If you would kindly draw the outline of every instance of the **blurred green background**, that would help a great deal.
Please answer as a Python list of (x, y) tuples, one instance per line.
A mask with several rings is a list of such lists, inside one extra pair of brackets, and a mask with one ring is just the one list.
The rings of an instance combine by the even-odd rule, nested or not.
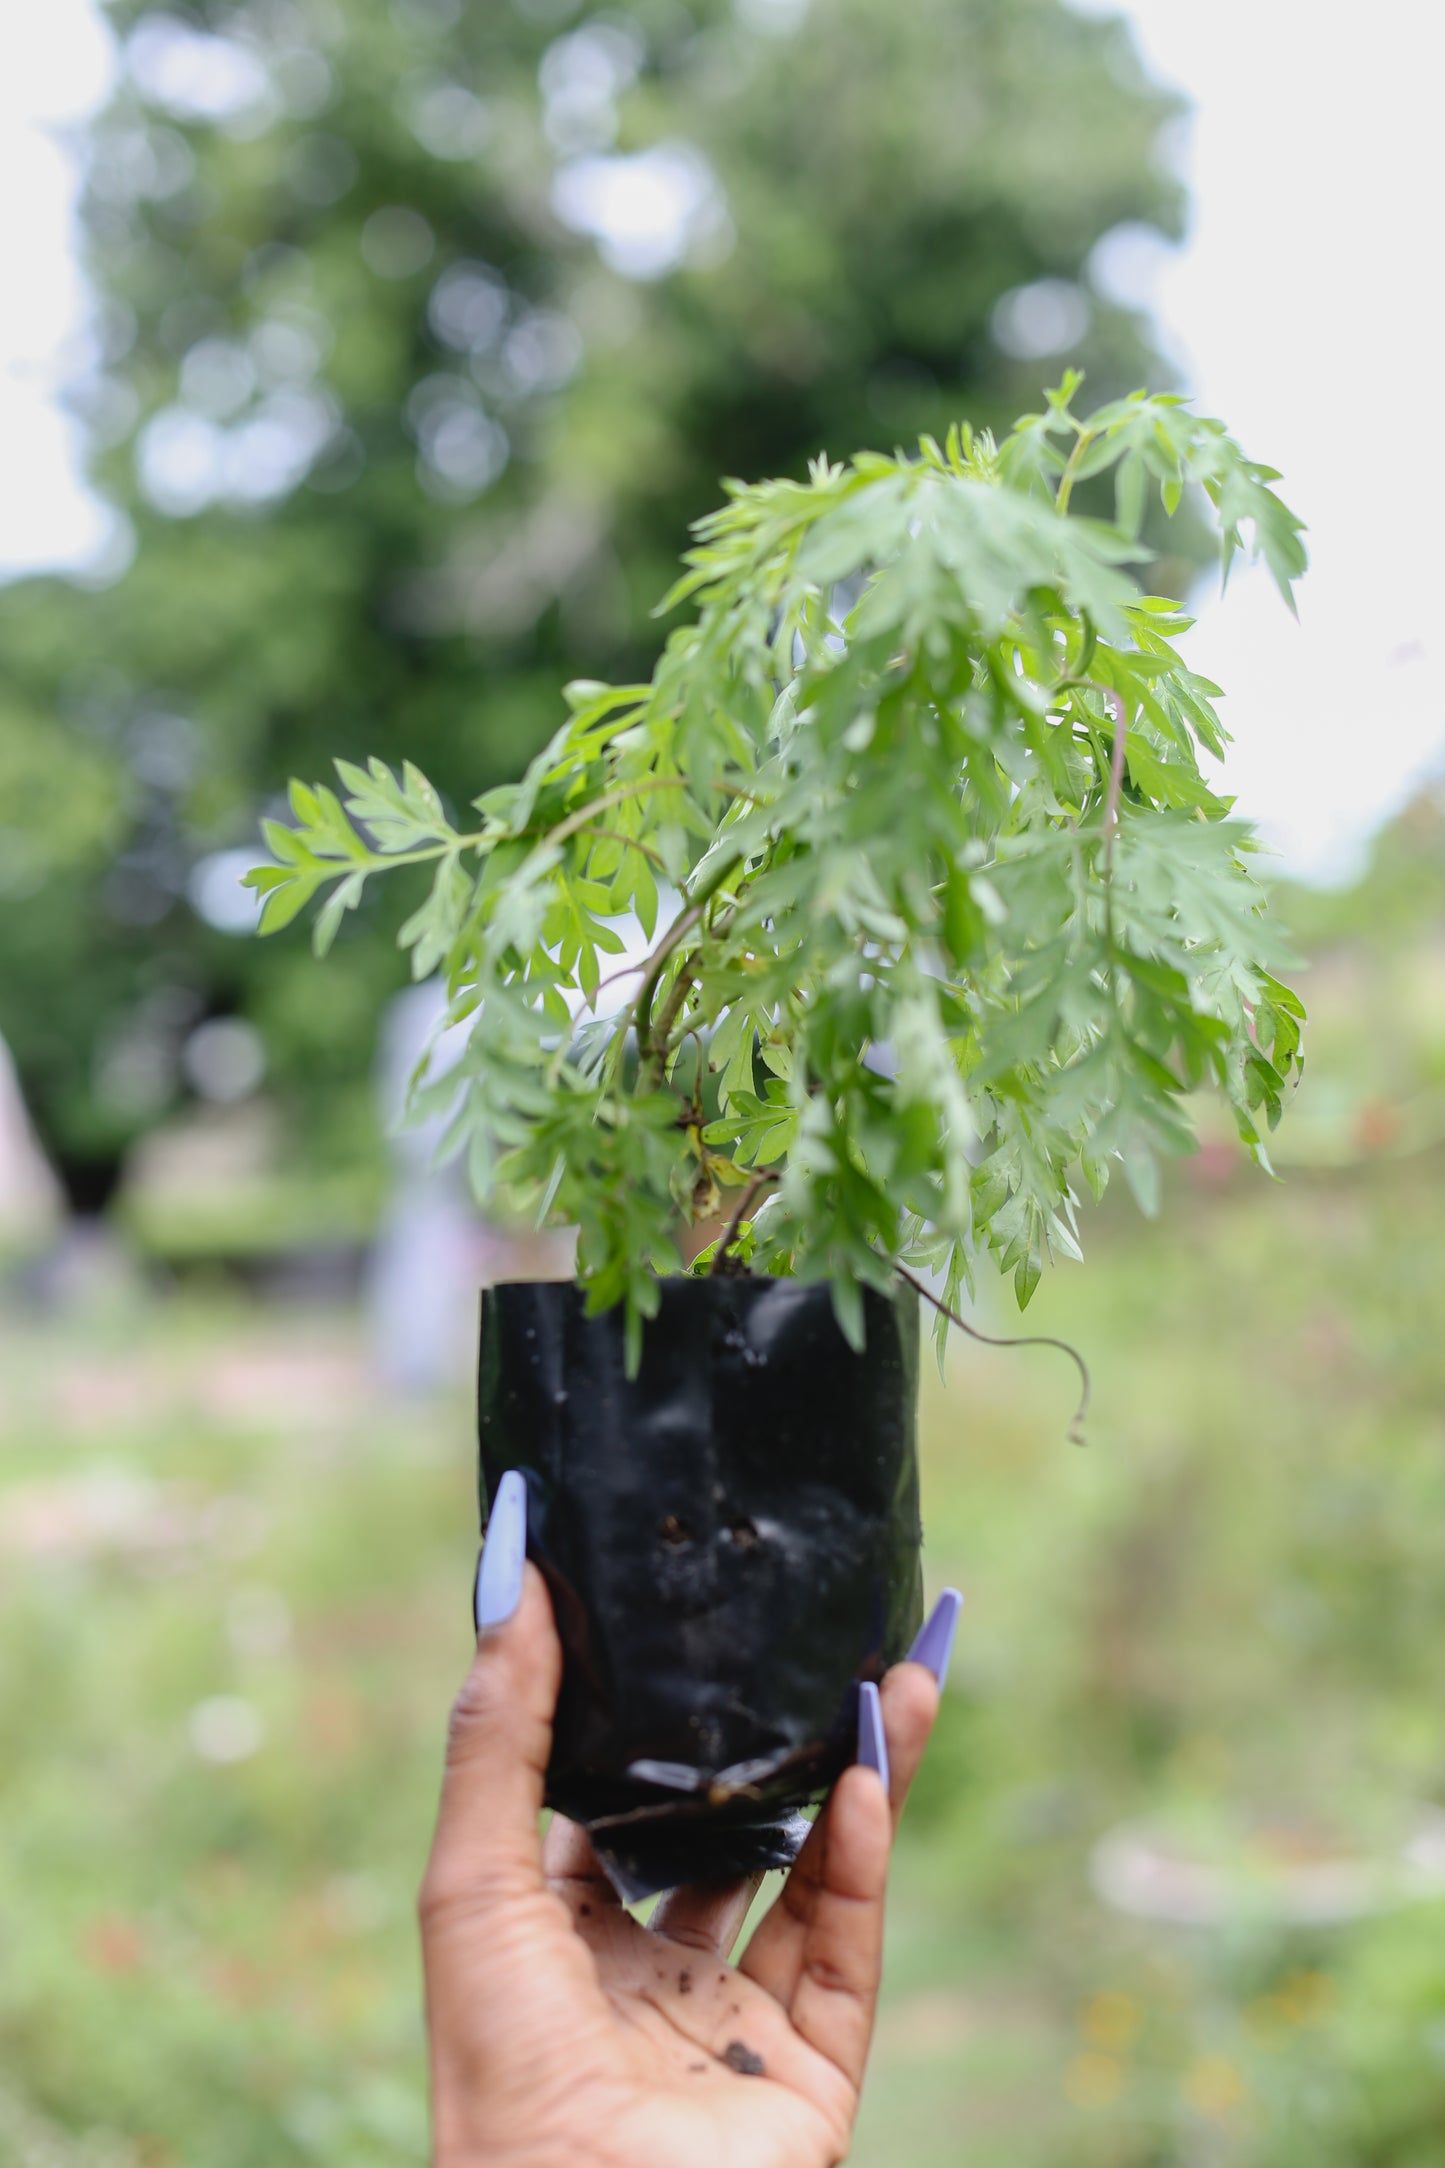
[(1007, 424), (1069, 353), (1101, 398), (1161, 375), (1141, 319), (1079, 285), (1093, 245), (1123, 221), (1179, 230), (1182, 193), (1153, 155), (1175, 103), (1148, 89), (1123, 26), (1078, 19), (1058, 0), (912, 0), (905, 10), (831, 0), (811, 12), (782, 0), (645, 0), (594, 12), (572, 0), (213, 0), (160, 15), (141, 0), (113, 0), (126, 63), (112, 107), (91, 127), (84, 227), (96, 297), (92, 364), (72, 395), (90, 426), (95, 482), (127, 515), (130, 567), (98, 583), (22, 580), (0, 598), (0, 893), (14, 902), (0, 965), (0, 1025), (72, 1200), (89, 1211), (113, 1197), (128, 1145), (206, 1085), (232, 1090), (209, 1023), (242, 1022), (264, 1054), (277, 1157), (292, 1178), (354, 1169), (375, 1142), (368, 1081), (378, 1003), (403, 977), (384, 898), (316, 974), (301, 942), (255, 945), (237, 875), (291, 774), (324, 776), (336, 754), (415, 759), (458, 804), (516, 771), (559, 724), (566, 678), (645, 673), (660, 636), (651, 614), (724, 473), (803, 472), (808, 457), (906, 441), (959, 415)]
[[(379, 1007), (401, 981), (383, 914), (351, 927), (324, 973), (298, 940), (252, 943), (235, 877), (288, 773), (371, 752), (419, 758), (460, 801), (512, 771), (555, 725), (565, 677), (645, 670), (669, 565), (724, 472), (800, 471), (808, 456), (1014, 414), (1074, 358), (1097, 396), (1167, 377), (1146, 325), (1092, 286), (1090, 252), (1121, 221), (1178, 232), (1185, 209), (1160, 153), (1173, 105), (1147, 85), (1123, 26), (1043, 0), (636, 1), (595, 12), (574, 0), (217, 0), (160, 14), (125, 0), (108, 10), (128, 65), (86, 148), (96, 350), (77, 385), (101, 489), (127, 514), (134, 554), (85, 582), (27, 579), (0, 592), (0, 1030), (64, 1193), (0, 1233), (0, 2162), (23, 2168), (356, 2168), (426, 2158), (413, 1894), (429, 1834), (445, 1711), (466, 1659), (475, 1480), (465, 1391), (409, 1400), (379, 1390), (358, 1273), (388, 1186), (373, 1080)], [(1281, 896), (1307, 962), (1311, 1068), (1268, 1184), (1210, 1122), (1151, 1226), (1115, 1198), (1088, 1223), (1088, 1265), (1046, 1280), (1029, 1320), (1081, 1343), (1097, 1378), (1090, 1448), (1065, 1444), (1072, 1381), (1058, 1357), (957, 1345), (924, 1405), (929, 1583), (958, 1579), (969, 1601), (944, 1713), (899, 1853), (886, 2002), (856, 2158), (868, 2168), (1439, 2168), (1445, 2124), (1445, 1740), (1438, 1675), (1445, 1588), (1445, 798), (1427, 792), (1386, 833), (1353, 889)]]

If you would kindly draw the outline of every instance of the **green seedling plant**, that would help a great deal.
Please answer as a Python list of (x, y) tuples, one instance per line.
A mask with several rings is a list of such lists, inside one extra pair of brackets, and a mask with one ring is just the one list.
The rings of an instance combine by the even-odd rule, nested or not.
[[(1155, 490), (1172, 518), (1187, 493), (1210, 512), (1225, 568), (1241, 550), (1262, 557), (1287, 601), (1305, 562), (1300, 525), (1224, 427), (1173, 396), (1136, 394), (1079, 417), (1074, 374), (1000, 443), (963, 425), (915, 454), (814, 462), (807, 480), (728, 484), (661, 611), (687, 607), (647, 684), (569, 684), (569, 717), (518, 783), (488, 791), (460, 824), (421, 772), (337, 761), (340, 788), (292, 783), (294, 825), (266, 824), (272, 859), (249, 874), (269, 934), (322, 894), (314, 945), (323, 954), (373, 878), (427, 866), (431, 887), (400, 933), (417, 979), (444, 975), (448, 1055), (421, 1065), (411, 1098), (418, 1116), (444, 1110), (482, 1206), (578, 1229), (578, 1273), (594, 1310), (622, 1301), (632, 1365), (663, 1274), (683, 1270), (691, 1230), (723, 1227), (690, 1267), (828, 1277), (842, 1331), (860, 1342), (863, 1286), (928, 1274), (951, 1312), (989, 1254), (1028, 1303), (1049, 1254), (1079, 1255), (1077, 1201), (1121, 1168), (1142, 1208), (1155, 1209), (1162, 1158), (1194, 1147), (1189, 1094), (1215, 1086), (1258, 1162), (1300, 1063), (1301, 1002), (1277, 974), (1288, 960), (1251, 867), (1254, 838), (1200, 768), (1226, 745), (1213, 685), (1186, 665), (1173, 642), (1190, 623), (1176, 602), (1139, 591), (1146, 501)], [(1113, 519), (1080, 516), (1075, 490), (1111, 470)], [(630, 969), (619, 923), (632, 914), (648, 949)]]

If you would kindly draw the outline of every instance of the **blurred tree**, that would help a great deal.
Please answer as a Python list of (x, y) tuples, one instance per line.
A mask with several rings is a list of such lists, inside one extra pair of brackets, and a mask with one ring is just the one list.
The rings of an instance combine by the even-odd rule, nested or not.
[(94, 364), (79, 388), (98, 486), (122, 510), (135, 552), (107, 581), (28, 580), (0, 596), (0, 887), (13, 904), (0, 960), (0, 1025), (77, 1199), (102, 1200), (126, 1140), (184, 1092), (187, 1037), (206, 1016), (240, 1011), (263, 1033), (273, 1087), (313, 1151), (354, 1152), (363, 1134), (376, 1002), (397, 968), (380, 915), (347, 931), (343, 967), (318, 975), (297, 946), (248, 943), (231, 859), (284, 774), (321, 771), (336, 749), (412, 757), (460, 795), (513, 773), (559, 719), (558, 687), (570, 673), (639, 674), (657, 640), (650, 617), (690, 520), (714, 502), (718, 473), (798, 472), (810, 454), (901, 442), (959, 416), (1006, 422), (1068, 358), (1082, 360), (1099, 397), (1162, 376), (1140, 318), (1088, 279), (1101, 236), (1179, 227), (1182, 197), (1157, 153), (1174, 105), (1146, 82), (1125, 27), (1048, 0), (625, 0), (592, 14), (580, 0), (197, 0), (164, 13), (114, 0), (123, 67), (113, 102), (91, 131), (83, 227), (96, 297)]
[(1294, 935), (1307, 952), (1327, 952), (1347, 944), (1372, 948), (1378, 960), (1405, 943), (1431, 940), (1438, 944), (1445, 933), (1445, 775), (1436, 774), (1422, 782), (1401, 810), (1378, 830), (1359, 878), (1344, 888), (1313, 888), (1283, 880), (1275, 884)]

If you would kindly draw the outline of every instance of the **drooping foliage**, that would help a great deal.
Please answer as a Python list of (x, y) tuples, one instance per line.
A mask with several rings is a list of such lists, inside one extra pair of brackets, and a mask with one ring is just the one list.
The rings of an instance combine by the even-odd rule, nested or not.
[(0, 596), (0, 891), (11, 900), (0, 955), (0, 1020), (52, 1145), (74, 1170), (104, 1174), (127, 1139), (176, 1103), (187, 1036), (207, 1014), (239, 1010), (265, 1037), (271, 1088), (312, 1155), (355, 1149), (379, 1005), (397, 970), (385, 906), (352, 917), (332, 969), (208, 926), (192, 905), (211, 855), (244, 845), (280, 774), (318, 769), (342, 738), (418, 763), (453, 798), (516, 777), (552, 726), (558, 686), (583, 666), (626, 679), (647, 673), (657, 648), (650, 612), (719, 472), (801, 474), (817, 454), (941, 433), (960, 414), (997, 426), (1038, 393), (1050, 340), (1085, 361), (1098, 394), (1160, 376), (1139, 319), (1085, 272), (1100, 236), (1131, 222), (1176, 231), (1181, 197), (1158, 157), (1172, 105), (1146, 83), (1124, 30), (1049, 0), (814, 0), (624, 0), (605, 8), (539, 0), (112, 0), (122, 64), (114, 101), (91, 130), (83, 229), (97, 298), (95, 367), (78, 389), (100, 488), (126, 514), (136, 545), (130, 569), (94, 590), (29, 580)]
[[(343, 790), (293, 784), (294, 823), (267, 826), (274, 861), (251, 873), (272, 931), (324, 891), (315, 944), (323, 954), (376, 875), (428, 863), (432, 887), (400, 933), (419, 977), (443, 971), (463, 1052), (417, 1093), (423, 1109), (446, 1109), (481, 1200), (579, 1226), (579, 1267), (595, 1306), (625, 1298), (634, 1339), (689, 1223), (733, 1216), (723, 1245), (763, 1269), (830, 1277), (844, 1329), (861, 1332), (860, 1284), (887, 1287), (897, 1264), (941, 1267), (950, 1300), (988, 1250), (1028, 1302), (1050, 1249), (1077, 1254), (1076, 1183), (1100, 1193), (1117, 1161), (1146, 1210), (1156, 1197), (1159, 1155), (1191, 1148), (1187, 1094), (1207, 1084), (1227, 1093), (1240, 1134), (1259, 1159), (1299, 1061), (1301, 1004), (1275, 973), (1283, 952), (1249, 868), (1250, 834), (1200, 769), (1225, 746), (1212, 684), (1183, 663), (1171, 639), (1187, 623), (1174, 600), (1141, 595), (1133, 581), (1147, 492), (1173, 511), (1193, 484), (1211, 506), (1225, 563), (1246, 544), (1264, 558), (1286, 598), (1305, 561), (1297, 522), (1224, 428), (1171, 397), (1138, 394), (1076, 418), (1073, 378), (1000, 443), (962, 428), (902, 456), (816, 462), (808, 481), (732, 485), (725, 508), (706, 519), (669, 603), (694, 605), (645, 685), (572, 684), (570, 719), (517, 783), (482, 793), (475, 828), (458, 829), (420, 769), (338, 764)], [(1113, 519), (1079, 517), (1071, 497), (1083, 478), (1112, 470)], [(629, 910), (649, 944), (609, 1001)]]

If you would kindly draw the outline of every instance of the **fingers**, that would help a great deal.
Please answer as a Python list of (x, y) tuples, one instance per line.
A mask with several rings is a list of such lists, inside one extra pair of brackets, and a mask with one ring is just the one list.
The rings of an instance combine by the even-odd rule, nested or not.
[[(895, 1828), (927, 1742), (937, 1710), (938, 1691), (927, 1670), (914, 1659), (891, 1670), (880, 1689), (865, 1688), (867, 1707), (877, 1712), (879, 1748), (892, 1803)], [(761, 1873), (746, 1880), (680, 1889), (662, 1898), (650, 1921), (651, 1929), (687, 1946), (726, 1958), (737, 1939), (763, 1878)], [(866, 1757), (860, 1752), (874, 1770), (880, 1768), (878, 1756)]]
[(907, 1661), (920, 1664), (930, 1671), (941, 1693), (945, 1684), (954, 1640), (963, 1600), (961, 1593), (952, 1587), (945, 1589), (925, 1621), (908, 1653)]
[(649, 1922), (652, 1931), (685, 1946), (726, 1959), (730, 1953), (764, 1877), (759, 1873), (740, 1880), (703, 1884), (675, 1890), (662, 1897)]
[[(754, 1933), (739, 1968), (790, 2012), (802, 1976), (808, 1937), (818, 1899), (826, 1884), (834, 1805), (854, 1771), (846, 1771), (814, 1822), (813, 1828), (776, 1899)], [(878, 1765), (888, 1760), (886, 1740), (868, 1740), (868, 1766), (861, 1772), (880, 1811), (885, 1831), (885, 1853), (894, 1823), (888, 1788), (892, 1775)], [(873, 1690), (874, 1699), (862, 1698), (863, 1721), (872, 1729), (871, 1709), (877, 1707), (881, 1720), (881, 1697)]]
[(566, 1902), (578, 1925), (622, 1909), (619, 1897), (600, 1863), (586, 1831), (560, 1814), (554, 1814), (543, 1845), (543, 1863), (547, 1885)]
[(827, 1806), (818, 1875), (810, 1893), (801, 1935), (797, 1971), (787, 2007), (794, 2029), (856, 2088), (861, 2084), (872, 2033), (882, 1966), (885, 1894), (892, 1830), (888, 1801), (877, 1773), (855, 1766), (841, 1777)]
[(461, 1901), (473, 1909), (491, 1893), (544, 1886), (539, 1823), (561, 1668), (561, 1653), (546, 1587), (535, 1567), (525, 1563), (525, 1488), (509, 1474), (499, 1486), (478, 1575), (476, 1605), (480, 1636), (475, 1660), (453, 1708), (438, 1825), (422, 1894), (423, 1911)]
[(957, 1588), (945, 1588), (929, 1614), (903, 1662), (889, 1669), (879, 1690), (891, 1769), (890, 1791), (895, 1830), (936, 1718), (940, 1695), (945, 1682), (963, 1599)]
[[(851, 1804), (840, 1810), (850, 1832), (840, 1860), (833, 1857), (841, 1799), (853, 1795), (862, 1783), (877, 1808), (887, 1803), (887, 1836), (896, 1827), (935, 1720), (939, 1701), (938, 1678), (945, 1674), (961, 1601), (952, 1589), (942, 1596), (905, 1661), (889, 1670), (874, 1702), (870, 1693), (861, 1699), (859, 1758), (870, 1766), (860, 1773), (846, 1772), (818, 1819), (775, 1904), (755, 1932), (740, 1968), (791, 2011), (805, 1977), (815, 1917), (828, 1892), (830, 1873), (856, 1879), (860, 1809)], [(833, 1921), (847, 1916), (831, 1901), (823, 1906)], [(874, 1735), (875, 1708), (882, 1737)], [(882, 1865), (886, 1877), (887, 1842)]]
[(896, 1830), (935, 1722), (939, 1705), (939, 1691), (930, 1674), (918, 1663), (909, 1660), (890, 1669), (878, 1691), (882, 1724), (887, 1743), (888, 1771), (887, 1789)]

